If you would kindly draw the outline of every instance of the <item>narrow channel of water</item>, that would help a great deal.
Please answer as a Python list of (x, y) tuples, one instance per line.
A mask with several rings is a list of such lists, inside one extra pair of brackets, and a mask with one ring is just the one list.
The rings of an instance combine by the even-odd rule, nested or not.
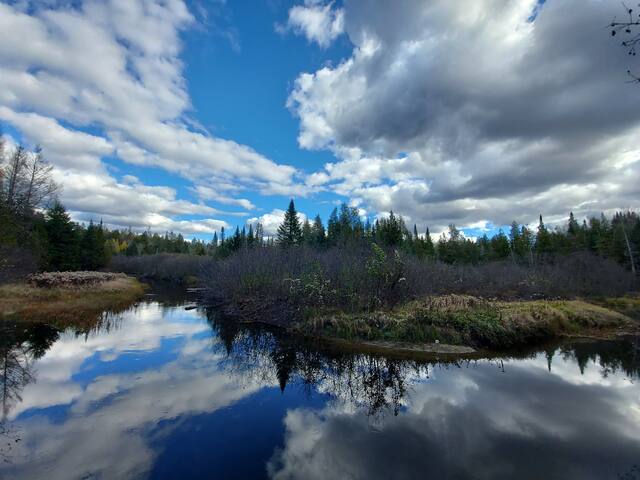
[(41, 325), (3, 325), (0, 334), (1, 417), (0, 430), (0, 479), (228, 478), (383, 479), (401, 478), (640, 479), (640, 353), (632, 340), (613, 342), (579, 342), (501, 358), (442, 362), (407, 360), (323, 350), (265, 330), (244, 330), (201, 309), (187, 310), (178, 302), (153, 297), (119, 315), (107, 315), (101, 324), (81, 331), (72, 329), (61, 331)]

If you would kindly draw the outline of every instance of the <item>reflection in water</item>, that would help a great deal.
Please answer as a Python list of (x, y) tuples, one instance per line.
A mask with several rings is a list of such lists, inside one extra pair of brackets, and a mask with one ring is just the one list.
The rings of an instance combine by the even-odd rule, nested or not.
[(142, 303), (121, 315), (80, 330), (61, 330), (41, 325), (1, 326), (2, 410), (1, 432), (13, 448), (0, 451), (7, 463), (0, 467), (1, 478), (218, 478), (581, 478), (637, 478), (640, 455), (640, 402), (638, 348), (634, 342), (575, 342), (512, 356), (460, 361), (407, 360), (330, 350), (269, 330), (245, 327), (200, 310), (185, 311), (177, 300), (165, 303)]
[(0, 382), (1, 386), (0, 397), (2, 408), (1, 420), (4, 423), (11, 408), (15, 403), (22, 400), (21, 393), (25, 386), (35, 380), (33, 370), (34, 361), (43, 356), (47, 350), (58, 338), (58, 332), (55, 328), (41, 324), (32, 324), (24, 326), (8, 322), (0, 322)]

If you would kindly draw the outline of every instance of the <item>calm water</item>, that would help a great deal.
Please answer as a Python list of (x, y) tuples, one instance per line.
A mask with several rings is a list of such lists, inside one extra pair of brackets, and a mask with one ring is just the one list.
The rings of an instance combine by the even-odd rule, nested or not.
[(113, 478), (365, 478), (490, 478), (627, 479), (640, 478), (640, 409), (639, 364), (633, 342), (577, 343), (509, 357), (455, 362), (420, 362), (322, 351), (267, 331), (241, 330), (203, 310), (188, 310), (174, 302), (146, 302), (87, 331), (59, 331), (42, 326), (3, 327), (0, 332), (2, 423), (0, 429), (0, 477), (38, 479)]

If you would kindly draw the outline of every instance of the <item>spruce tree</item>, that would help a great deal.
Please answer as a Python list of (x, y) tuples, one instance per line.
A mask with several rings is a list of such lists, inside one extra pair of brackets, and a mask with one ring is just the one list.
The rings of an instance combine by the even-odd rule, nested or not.
[(263, 228), (262, 224), (258, 222), (259, 223), (256, 223), (254, 239), (256, 246), (263, 246), (264, 240), (264, 235)]
[(535, 248), (537, 253), (544, 255), (552, 253), (551, 237), (543, 221), (542, 215), (540, 215), (539, 220), (539, 224), (535, 242)]
[(434, 258), (435, 256), (435, 247), (431, 238), (429, 228), (427, 227), (425, 235), (425, 255), (429, 258)]
[(48, 243), (48, 265), (49, 269), (62, 271), (69, 270), (76, 270), (79, 268), (78, 253), (78, 236), (76, 228), (61, 202), (55, 201), (51, 208), (47, 211), (45, 224), (47, 233)]
[(337, 208), (336, 206), (331, 213), (328, 221), (327, 234), (327, 241), (330, 246), (335, 246), (338, 242), (340, 235), (340, 229)]
[(277, 240), (279, 244), (285, 247), (299, 245), (302, 240), (302, 232), (299, 219), (295, 207), (293, 199), (289, 202), (289, 206), (284, 216), (283, 222), (279, 227), (277, 233)]
[(250, 249), (251, 248), (254, 246), (254, 237), (253, 226), (251, 223), (249, 226), (249, 230), (247, 236), (247, 245)]
[(314, 220), (312, 227), (313, 245), (317, 248), (322, 247), (325, 243), (326, 238), (325, 237), (325, 229), (319, 214), (317, 214)]
[(309, 245), (309, 246), (313, 245), (314, 241), (311, 224), (306, 218), (302, 226), (302, 243), (305, 245)]

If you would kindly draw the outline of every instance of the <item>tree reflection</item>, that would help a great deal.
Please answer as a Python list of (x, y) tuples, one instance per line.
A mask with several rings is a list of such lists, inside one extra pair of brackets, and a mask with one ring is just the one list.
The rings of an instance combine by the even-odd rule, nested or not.
[(48, 325), (42, 324), (30, 324), (25, 327), (19, 324), (8, 322), (0, 322), (0, 401), (2, 409), (0, 421), (0, 458), (4, 458), (7, 452), (18, 439), (15, 431), (7, 421), (8, 416), (12, 408), (22, 400), (22, 392), (26, 385), (35, 381), (34, 362), (43, 355), (57, 339), (59, 334), (58, 330)]
[[(377, 415), (386, 411), (398, 414), (413, 383), (428, 378), (433, 369), (442, 369), (467, 367), (475, 364), (476, 359), (410, 359), (329, 349), (315, 341), (293, 337), (278, 329), (241, 324), (232, 319), (225, 319), (213, 311), (207, 311), (207, 318), (220, 342), (218, 347), (225, 351), (224, 367), (237, 373), (237, 377), (246, 381), (278, 384), (283, 393), (290, 382), (297, 382), (310, 393), (314, 390), (329, 393), (336, 398), (365, 409), (368, 415)], [(482, 355), (477, 359), (493, 360), (503, 372), (509, 366), (503, 362), (509, 358), (517, 359), (534, 358), (541, 353), (545, 359), (550, 372), (554, 356), (558, 353), (564, 358), (575, 360), (582, 373), (588, 363), (599, 365), (602, 377), (621, 370), (632, 380), (638, 378), (640, 371), (640, 362), (637, 345), (628, 341), (605, 342), (576, 342), (498, 356)]]
[(317, 343), (289, 336), (278, 330), (238, 324), (232, 320), (222, 318), (209, 311), (208, 318), (226, 354), (225, 367), (236, 372), (238, 377), (248, 382), (255, 381), (278, 384), (283, 393), (290, 382), (297, 382), (310, 393), (313, 388), (327, 391), (336, 397), (364, 407), (371, 416), (386, 410), (398, 413), (407, 390), (408, 378), (417, 375), (427, 375), (429, 366), (425, 363), (322, 349)]
[(640, 377), (640, 345), (638, 336), (624, 341), (590, 342), (577, 342), (570, 344), (565, 344), (560, 347), (560, 352), (563, 358), (576, 360), (582, 374), (583, 374), (588, 364), (591, 363), (600, 367), (600, 372), (603, 378), (622, 371), (630, 380), (635, 381)]
[(24, 387), (35, 380), (33, 368), (34, 362), (44, 354), (57, 339), (59, 335), (58, 329), (45, 324), (31, 324), (26, 327), (4, 321), (0, 326), (0, 381), (1, 385), (0, 396), (2, 407), (2, 422), (4, 423), (12, 407), (21, 400), (21, 394)]

